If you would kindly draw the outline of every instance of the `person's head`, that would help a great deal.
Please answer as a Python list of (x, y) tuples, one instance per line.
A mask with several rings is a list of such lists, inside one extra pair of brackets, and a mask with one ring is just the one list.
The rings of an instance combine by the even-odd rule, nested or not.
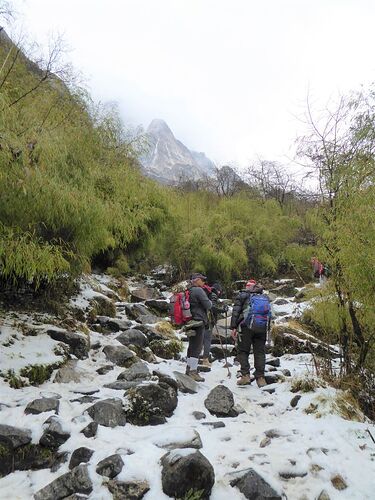
[(193, 273), (190, 279), (193, 286), (195, 286), (202, 287), (207, 279), (207, 277), (200, 273)]
[(256, 280), (252, 279), (249, 279), (246, 284), (246, 289), (252, 288), (253, 287), (257, 284)]

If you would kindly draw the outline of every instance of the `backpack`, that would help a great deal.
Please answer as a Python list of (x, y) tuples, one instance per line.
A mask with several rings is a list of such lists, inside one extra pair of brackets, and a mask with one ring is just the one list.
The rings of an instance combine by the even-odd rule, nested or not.
[(190, 308), (190, 294), (188, 290), (183, 291), (185, 292), (177, 292), (169, 299), (170, 303), (170, 309), (171, 323), (177, 326), (180, 326), (192, 319)]
[(244, 325), (255, 332), (261, 333), (265, 333), (268, 328), (269, 320), (271, 317), (271, 307), (269, 299), (267, 295), (263, 294), (251, 294), (249, 298), (248, 302), (244, 310), (244, 319), (242, 323)]

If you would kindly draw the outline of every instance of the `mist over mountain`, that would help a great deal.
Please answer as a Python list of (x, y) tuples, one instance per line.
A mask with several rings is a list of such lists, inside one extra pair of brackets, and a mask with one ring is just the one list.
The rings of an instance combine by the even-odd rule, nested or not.
[(205, 175), (209, 175), (213, 173), (215, 166), (213, 162), (202, 152), (191, 151), (180, 141), (176, 139), (173, 133), (165, 121), (160, 119), (154, 119), (147, 128), (146, 135), (148, 146), (148, 151), (141, 159), (144, 173), (148, 176), (166, 184), (172, 184), (176, 182), (180, 179), (197, 179)]

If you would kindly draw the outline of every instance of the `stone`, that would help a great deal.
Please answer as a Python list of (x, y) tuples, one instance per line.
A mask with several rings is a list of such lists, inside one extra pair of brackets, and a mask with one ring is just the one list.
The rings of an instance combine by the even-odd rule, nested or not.
[(278, 358), (272, 358), (270, 359), (266, 359), (266, 365), (272, 366), (275, 367), (279, 367), (280, 365), (280, 359)]
[(199, 451), (186, 449), (187, 450), (175, 450), (168, 453), (161, 458), (162, 472), (162, 488), (164, 493), (169, 496), (175, 498), (184, 498), (189, 491), (202, 491), (202, 498), (208, 498), (215, 482), (215, 477), (214, 470), (211, 464), (203, 454)]
[(8, 446), (12, 449), (15, 449), (21, 446), (28, 445), (31, 441), (31, 431), (27, 429), (22, 429), (11, 426), (0, 424), (0, 444), (4, 444)]
[(24, 471), (39, 470), (47, 468), (52, 468), (57, 458), (56, 453), (37, 444), (32, 444), (30, 443), (12, 448), (11, 440), (7, 442), (5, 441), (0, 442), (0, 477), (5, 476), (15, 471), (19, 470)]
[(195, 411), (192, 413), (196, 420), (201, 420), (206, 418), (206, 417), (205, 413), (199, 411)]
[(330, 496), (329, 495), (326, 491), (326, 490), (323, 489), (317, 498), (317, 500), (330, 500)]
[(219, 417), (234, 417), (238, 416), (238, 412), (234, 408), (234, 399), (233, 394), (226, 386), (222, 385), (218, 385), (213, 389), (210, 392), (204, 402), (205, 407), (210, 413)]
[(149, 324), (154, 324), (160, 319), (156, 316), (151, 314), (146, 314), (148, 315), (142, 315), (137, 318), (137, 321), (144, 325)]
[(158, 314), (163, 316), (167, 316), (169, 313), (170, 308), (170, 304), (169, 301), (162, 299), (147, 299), (149, 300), (145, 300), (145, 306), (156, 312)]
[(282, 496), (275, 491), (254, 469), (251, 468), (246, 470), (242, 474), (230, 481), (230, 485), (239, 489), (240, 491), (247, 499), (252, 500), (258, 499), (267, 500), (282, 500)]
[(287, 377), (291, 377), (291, 373), (289, 369), (282, 369), (281, 371), (283, 375)]
[(178, 387), (181, 392), (185, 393), (194, 394), (198, 392), (198, 384), (190, 377), (189, 376), (179, 372), (175, 371), (174, 370), (173, 374), (176, 378)]
[(99, 375), (103, 375), (114, 369), (114, 366), (112, 365), (106, 365), (102, 367), (96, 370), (96, 371)]
[(165, 423), (165, 417), (170, 417), (173, 413), (178, 403), (177, 392), (170, 386), (163, 383), (139, 386), (134, 388), (129, 396), (130, 406), (127, 411), (127, 415), (129, 422), (135, 425), (156, 425)]
[(210, 349), (211, 354), (214, 361), (216, 360), (220, 360), (224, 359), (226, 354), (227, 358), (231, 356), (232, 356), (232, 347), (224, 347), (223, 345), (223, 349), (219, 346), (213, 345)]
[(148, 344), (148, 340), (145, 334), (139, 330), (135, 328), (131, 328), (124, 331), (116, 337), (116, 340), (125, 346), (133, 345), (141, 347), (146, 347)]
[(101, 475), (108, 477), (112, 479), (118, 475), (121, 471), (124, 465), (121, 455), (117, 454), (114, 454), (97, 463), (96, 472)]
[(279, 296), (290, 297), (294, 297), (298, 292), (293, 282), (288, 282), (290, 283), (283, 283), (274, 288), (269, 290), (272, 294), (275, 294)]
[(202, 422), (202, 425), (209, 426), (213, 428), (214, 429), (222, 428), (225, 427), (225, 423), (220, 421), (216, 421), (218, 422)]
[(160, 297), (159, 293), (153, 288), (145, 286), (141, 287), (131, 291), (131, 302), (136, 303), (142, 302), (146, 300), (152, 299), (156, 299)]
[(113, 496), (113, 500), (141, 500), (144, 496), (150, 489), (149, 483), (146, 481), (130, 481), (126, 482), (122, 481), (110, 480), (106, 483), (109, 490)]
[(85, 447), (82, 447), (75, 449), (71, 456), (69, 467), (70, 470), (82, 463), (86, 463), (90, 461), (90, 459), (94, 452), (95, 451)]
[(54, 398), (41, 398), (33, 401), (28, 404), (25, 409), (25, 414), (39, 414), (45, 412), (54, 411), (57, 415), (59, 407), (59, 400)]
[(289, 303), (289, 301), (285, 299), (280, 298), (278, 299), (277, 299), (273, 302), (274, 304), (279, 306), (280, 305), (285, 305)]
[(86, 395), (79, 398), (73, 399), (69, 401), (74, 402), (78, 402), (81, 404), (91, 403), (99, 399), (100, 398), (88, 395)]
[(298, 403), (301, 398), (301, 395), (298, 395), (298, 394), (294, 396), (290, 402), (290, 406), (293, 408), (295, 408), (296, 407)]
[(108, 360), (120, 367), (129, 367), (138, 360), (134, 352), (129, 349), (125, 346), (112, 346), (108, 345), (104, 347), (103, 351)]
[(282, 478), (287, 480), (297, 478), (297, 477), (301, 478), (306, 476), (308, 471), (298, 470), (293, 471), (295, 470), (288, 469), (290, 470), (280, 471), (279, 472), (279, 476)]
[(57, 419), (53, 418), (52, 420), (49, 419), (47, 420), (48, 426), (44, 431), (39, 441), (39, 444), (45, 447), (50, 449), (55, 450), (61, 445), (67, 441), (70, 437), (70, 432), (64, 431), (61, 424)]
[[(180, 439), (175, 439), (173, 440), (162, 438), (153, 443), (160, 448), (169, 449), (169, 450), (189, 448), (194, 449), (200, 449), (203, 445), (199, 433), (195, 430), (190, 430), (190, 436), (186, 437), (186, 435)], [(184, 434), (186, 434), (187, 430)]]
[(263, 448), (271, 444), (271, 439), (268, 437), (264, 437), (266, 438), (263, 438), (259, 445), (262, 449)]
[(150, 372), (146, 364), (140, 361), (135, 363), (128, 369), (120, 373), (117, 380), (134, 381), (140, 381), (149, 379), (151, 376)]
[(178, 388), (178, 384), (176, 380), (169, 376), (161, 373), (158, 371), (153, 371), (152, 373), (153, 375), (158, 377), (159, 381), (168, 385), (175, 389), (177, 392)]
[(91, 422), (80, 432), (83, 433), (87, 438), (94, 437), (95, 437), (97, 432), (98, 427), (98, 423), (96, 422)]
[(340, 474), (336, 474), (335, 476), (331, 477), (331, 482), (334, 488), (340, 491), (346, 489), (348, 486), (344, 479), (343, 478)]
[(127, 329), (131, 326), (132, 322), (129, 320), (120, 319), (116, 318), (108, 318), (108, 320), (106, 324), (106, 327), (110, 329), (114, 332), (126, 330)]
[(125, 391), (129, 389), (137, 386), (142, 383), (142, 380), (134, 381), (118, 380), (107, 384), (104, 384), (104, 387), (115, 390), (120, 390)]
[[(129, 318), (136, 321), (139, 321), (139, 317), (144, 316), (151, 315), (150, 311), (145, 305), (141, 304), (126, 304), (125, 307), (126, 313)], [(157, 318), (155, 322), (158, 320)]]
[(108, 399), (99, 401), (87, 409), (88, 413), (91, 417), (97, 424), (112, 428), (118, 426), (124, 426), (126, 423), (126, 416), (122, 406), (122, 401), (117, 399)]
[(88, 337), (82, 334), (72, 332), (58, 328), (50, 328), (45, 331), (52, 339), (69, 345), (71, 353), (79, 359), (84, 359), (88, 357), (89, 348), (89, 344)]
[(34, 500), (59, 500), (75, 493), (91, 494), (93, 487), (92, 482), (88, 473), (87, 466), (81, 465), (73, 469), (69, 472), (59, 477), (37, 492), (34, 496)]
[(265, 375), (265, 379), (267, 383), (268, 384), (272, 384), (276, 383), (281, 379), (281, 375), (277, 373), (273, 372), (274, 373), (266, 373)]
[(77, 371), (77, 360), (73, 360), (71, 359), (66, 362), (61, 368), (59, 368), (55, 376), (54, 381), (56, 383), (66, 383), (75, 382), (79, 383), (82, 377), (82, 373)]

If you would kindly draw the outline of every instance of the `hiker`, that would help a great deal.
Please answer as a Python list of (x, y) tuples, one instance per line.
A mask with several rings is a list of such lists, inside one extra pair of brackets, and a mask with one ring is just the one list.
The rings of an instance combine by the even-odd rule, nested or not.
[(187, 361), (186, 374), (188, 375), (196, 381), (204, 381), (204, 378), (199, 375), (198, 370), (198, 360), (203, 346), (204, 332), (209, 328), (208, 311), (210, 311), (212, 307), (212, 303), (203, 287), (207, 278), (203, 275), (199, 273), (193, 273), (191, 276), (191, 284), (189, 288), (190, 300), (190, 308), (193, 322), (194, 320), (198, 326), (194, 326), (195, 335), (188, 336), (189, 342), (187, 353)]
[(212, 335), (213, 329), (217, 322), (218, 316), (221, 313), (227, 313), (228, 307), (226, 304), (222, 305), (219, 303), (220, 297), (222, 293), (222, 289), (221, 284), (217, 282), (210, 286), (204, 283), (203, 288), (206, 293), (212, 304), (212, 307), (208, 314), (208, 318), (209, 322), (207, 326), (204, 331), (203, 346), (203, 354), (201, 364), (207, 367), (211, 367), (211, 364), (209, 360), (209, 356), (211, 347)]
[[(255, 372), (254, 374), (258, 387), (262, 387), (267, 385), (264, 375), (265, 367), (265, 345), (270, 324), (271, 318), (271, 308), (269, 300), (267, 296), (263, 294), (263, 287), (251, 278), (246, 284), (246, 288), (238, 293), (234, 303), (231, 320), (232, 338), (235, 339), (238, 335), (238, 351), (237, 358), (241, 366), (241, 376), (237, 382), (239, 386), (251, 384), (249, 358), (251, 346), (253, 346)], [(265, 315), (259, 315), (251, 314), (251, 310), (250, 303), (252, 306), (253, 310), (260, 310), (264, 311)]]
[(324, 267), (322, 263), (316, 258), (318, 257), (312, 257), (311, 262), (313, 274), (313, 278), (316, 278), (320, 280), (321, 277), (324, 271)]

